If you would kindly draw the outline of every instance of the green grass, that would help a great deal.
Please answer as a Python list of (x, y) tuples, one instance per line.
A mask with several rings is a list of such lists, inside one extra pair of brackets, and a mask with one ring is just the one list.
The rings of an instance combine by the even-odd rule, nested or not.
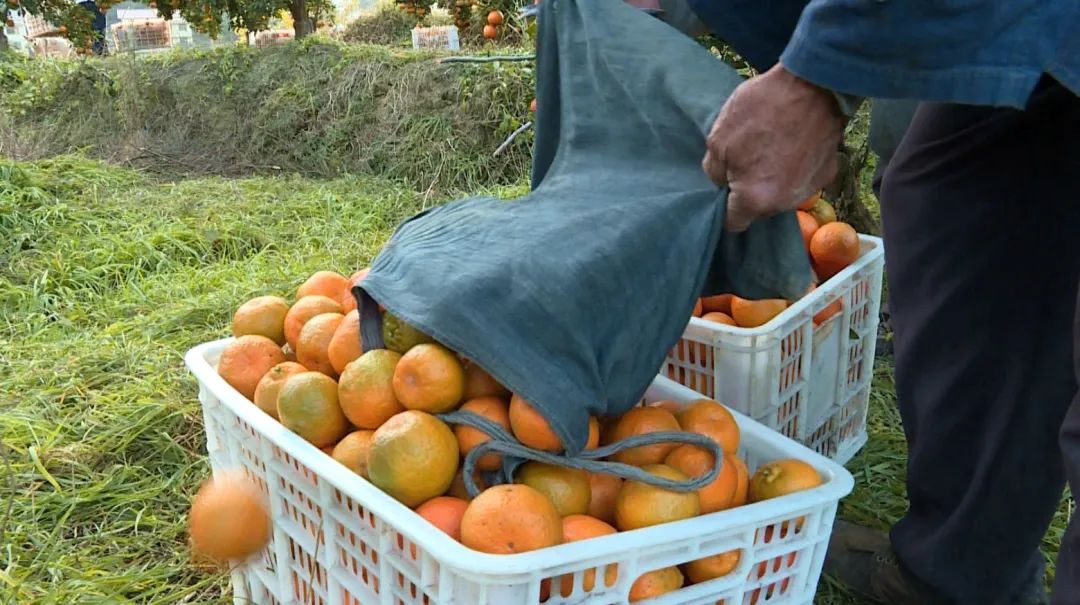
[(0, 53), (0, 156), (31, 161), (80, 150), (91, 157), (155, 172), (168, 178), (214, 175), (224, 176), (298, 174), (316, 178), (365, 175), (405, 181), (415, 190), (445, 193), (517, 182), (530, 168), (532, 131), (516, 139), (497, 157), (492, 152), (531, 115), (528, 108), (533, 95), (532, 63), (440, 64), (435, 54), (377, 46), (348, 45), (316, 37), (268, 50), (242, 46), (197, 50), (182, 50), (136, 59), (128, 55), (82, 61), (30, 60)]
[[(0, 482), (0, 603), (228, 603), (227, 577), (202, 573), (189, 566), (184, 521), (192, 492), (208, 472), (196, 385), (183, 366), (181, 356), (191, 345), (226, 336), (229, 319), (237, 303), (257, 294), (289, 295), (304, 277), (317, 269), (332, 268), (347, 273), (369, 262), (397, 222), (433, 202), (397, 183), (355, 178), (315, 181), (295, 177), (205, 178), (172, 183), (155, 181), (137, 172), (68, 156), (31, 163), (0, 162), (0, 363), (0, 433), (3, 439), (3, 478)], [(896, 412), (889, 366), (879, 362), (871, 405), (869, 446), (849, 465), (859, 484), (842, 506), (843, 516), (884, 528), (904, 512), (904, 442)], [(839, 605), (858, 603), (827, 581), (819, 592), (819, 603)], [(1063, 512), (1048, 537), (1047, 552), (1052, 555), (1064, 524)], [(520, 196), (523, 186), (497, 193)]]

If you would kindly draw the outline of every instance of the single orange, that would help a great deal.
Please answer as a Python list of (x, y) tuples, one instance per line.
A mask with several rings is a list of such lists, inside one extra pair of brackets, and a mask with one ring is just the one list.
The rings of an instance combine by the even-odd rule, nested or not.
[(843, 300), (838, 298), (812, 317), (815, 325), (819, 325), (827, 321), (838, 314), (843, 310)]
[[(472, 500), (472, 496), (469, 495), (464, 481), (463, 469), (459, 469), (446, 493), (446, 495), (468, 501)], [(473, 476), (474, 483), (481, 492), (489, 488), (480, 471), (474, 471)]]
[(433, 338), (402, 320), (392, 313), (385, 313), (383, 317), (382, 334), (386, 348), (404, 354), (414, 347), (420, 344), (435, 342)]
[[(494, 397), (481, 397), (467, 400), (459, 410), (477, 414), (498, 424), (509, 432), (511, 430), (507, 403), (501, 399)], [(462, 456), (466, 456), (474, 447), (490, 440), (489, 436), (481, 430), (462, 424), (454, 426), (454, 433), (457, 438)], [(500, 468), (502, 463), (502, 455), (497, 453), (488, 453), (481, 456), (476, 463), (477, 469), (483, 471), (494, 471)]]
[(349, 363), (363, 355), (363, 348), (361, 339), (358, 312), (354, 310), (344, 316), (328, 345), (326, 355), (335, 374), (341, 374)]
[(415, 409), (435, 414), (451, 411), (459, 405), (463, 396), (465, 384), (465, 374), (461, 362), (453, 352), (439, 344), (425, 343), (411, 348), (399, 360), (395, 369), (392, 383), (395, 396), (406, 409)]
[(859, 241), (857, 232), (850, 225), (840, 222), (833, 222), (822, 226), (814, 235), (810, 243), (810, 255), (821, 279), (827, 279), (838, 273), (857, 259), (859, 255)]
[(310, 370), (321, 372), (336, 379), (338, 375), (330, 361), (328, 352), (331, 340), (343, 320), (343, 316), (339, 313), (324, 313), (314, 317), (304, 324), (296, 344), (297, 357), (299, 362)]
[(707, 312), (702, 317), (703, 320), (725, 325), (737, 326), (737, 324), (731, 316), (722, 312)]
[(498, 31), (496, 27), (489, 24), (483, 27), (483, 38), (491, 40), (497, 37)]
[[(615, 517), (615, 526), (622, 532), (695, 517), (700, 514), (700, 500), (697, 492), (676, 492), (636, 481), (627, 480), (622, 487), (616, 500)], [(663, 464), (644, 466), (645, 470), (656, 476), (683, 482), (689, 478), (683, 473)]]
[(683, 405), (682, 403), (672, 400), (662, 400), (649, 404), (653, 407), (656, 407), (664, 410), (674, 415), (678, 413), (682, 409)]
[(813, 216), (806, 212), (800, 210), (796, 212), (799, 226), (804, 241), (804, 245), (809, 249), (811, 239), (819, 227), (817, 221)]
[(624, 481), (619, 477), (602, 473), (590, 473), (590, 501), (588, 511), (589, 515), (610, 524), (615, 522), (615, 506), (617, 498)]
[(629, 596), (629, 602), (633, 603), (643, 600), (655, 598), (678, 589), (682, 587), (685, 581), (683, 575), (676, 566), (649, 571), (636, 579), (632, 585)]
[(293, 350), (297, 350), (297, 344), (302, 328), (312, 318), (323, 313), (341, 313), (342, 309), (337, 301), (324, 296), (312, 295), (300, 299), (291, 307), (285, 318), (284, 325), (285, 336), (288, 344)]
[(319, 372), (309, 371), (292, 375), (286, 379), (278, 397), (278, 412), (280, 423), (317, 447), (323, 447), (339, 441), (351, 428), (338, 403), (338, 392), (337, 383), (331, 378)]
[(335, 301), (340, 301), (348, 287), (348, 280), (344, 276), (332, 271), (318, 271), (307, 279), (297, 290), (296, 297), (298, 301), (306, 296), (317, 295), (325, 296)]
[(233, 316), (232, 325), (233, 335), (237, 337), (250, 334), (264, 336), (276, 342), (279, 346), (285, 344), (284, 321), (289, 309), (288, 302), (283, 298), (275, 296), (260, 296), (247, 301), (238, 308)]
[(740, 431), (733, 415), (725, 406), (711, 399), (699, 399), (691, 402), (675, 416), (682, 430), (703, 435), (712, 439), (720, 445), (724, 452), (733, 454), (737, 451), (740, 440)]
[(416, 513), (456, 541), (461, 541), (461, 522), (468, 505), (468, 501), (448, 496), (439, 496), (425, 502), (416, 508)]
[(588, 435), (585, 447), (586, 450), (593, 449), (599, 446), (600, 436), (600, 428), (598, 419), (596, 417), (590, 416), (588, 422)]
[(258, 335), (245, 335), (234, 340), (225, 347), (220, 356), (217, 368), (218, 374), (231, 386), (249, 400), (253, 399), (258, 383), (273, 367), (285, 361), (284, 352), (275, 342), (266, 337)]
[(701, 583), (730, 574), (738, 565), (742, 552), (738, 550), (732, 550), (689, 562), (685, 566), (687, 576), (691, 583)]
[(738, 326), (746, 328), (758, 327), (764, 325), (785, 310), (789, 305), (788, 301), (781, 299), (769, 299), (753, 300), (745, 299), (735, 296), (732, 300), (732, 317)]
[(703, 311), (707, 313), (712, 312), (720, 312), (730, 315), (731, 307), (732, 294), (720, 294), (702, 298)]
[(308, 371), (307, 367), (295, 362), (286, 361), (276, 365), (268, 371), (258, 383), (254, 393), (253, 400), (258, 407), (275, 419), (278, 419), (277, 403), (281, 388), (287, 378), (295, 374)]
[[(587, 515), (576, 514), (562, 518), (564, 543), (574, 542), (617, 533), (616, 529), (604, 521)], [(596, 584), (596, 569), (590, 569), (583, 572), (582, 583), (582, 589), (587, 592), (592, 591)], [(574, 586), (574, 579), (573, 574), (565, 574), (560, 581), (560, 592), (563, 597), (568, 597), (572, 594)], [(604, 578), (604, 585), (609, 588), (617, 582), (618, 565), (609, 565), (605, 567)]]
[(822, 192), (818, 191), (809, 197), (798, 205), (798, 210), (803, 211), (808, 210), (816, 205), (818, 201), (821, 197)]
[(807, 463), (796, 459), (786, 459), (771, 462), (760, 466), (755, 472), (750, 480), (749, 489), (749, 498), (751, 502), (757, 502), (778, 497), (800, 491), (811, 489), (822, 484), (822, 479), (817, 470)]
[(271, 537), (271, 524), (265, 495), (257, 483), (238, 470), (220, 472), (202, 485), (193, 500), (189, 516), (190, 543), (196, 556), (221, 564), (246, 559), (266, 547)]
[[(632, 408), (619, 419), (614, 428), (611, 438), (612, 444), (632, 436), (660, 432), (671, 431), (676, 432), (681, 430), (678, 421), (670, 412), (654, 406)], [(611, 457), (614, 461), (638, 466), (642, 466), (660, 463), (679, 444), (675, 442), (665, 442), (655, 444), (630, 448), (618, 452)]]
[(503, 14), (497, 10), (493, 10), (488, 13), (486, 20), (488, 24), (496, 27), (502, 24), (504, 20)]
[(732, 503), (732, 507), (742, 506), (748, 502), (749, 480), (749, 473), (747, 465), (742, 459), (737, 456), (731, 456), (737, 471), (737, 484), (735, 493)]
[(331, 457), (362, 477), (367, 478), (367, 462), (374, 432), (370, 430), (360, 430), (349, 433), (338, 442), (331, 453)]
[(507, 400), (510, 396), (510, 391), (496, 380), (486, 371), (474, 362), (470, 361), (464, 365), (466, 381), (463, 399), (467, 400), (482, 397), (496, 397)]
[[(736, 492), (738, 481), (738, 473), (730, 455), (725, 454), (721, 470), (716, 479), (697, 491), (700, 500), (701, 514), (706, 514), (730, 508)], [(672, 451), (666, 458), (664, 463), (691, 478), (705, 475), (712, 470), (715, 460), (713, 454), (693, 445), (684, 444)]]
[(368, 458), (368, 475), (371, 483), (407, 506), (413, 507), (436, 496), (444, 494), (450, 486), (458, 469), (459, 451), (456, 439), (448, 426), (433, 415), (418, 410), (408, 410), (392, 417), (374, 432)]
[(831, 303), (812, 317), (815, 325), (819, 325), (827, 321), (840, 313), (843, 309), (843, 299), (839, 298)]
[(837, 215), (835, 210), (831, 204), (825, 200), (820, 198), (809, 208), (804, 208), (800, 209), (807, 212), (814, 217), (818, 224), (821, 226), (837, 221)]
[(509, 418), (514, 436), (524, 445), (537, 449), (553, 452), (561, 452), (564, 448), (562, 441), (554, 432), (545, 418), (527, 401), (514, 393), (509, 408)]
[(494, 486), (486, 490), (470, 502), (461, 522), (461, 540), (464, 545), (478, 551), (491, 554), (511, 554), (536, 550), (563, 543), (562, 521), (555, 507), (548, 498), (538, 491), (526, 485), (514, 484)]
[(339, 380), (339, 403), (344, 413), (351, 423), (360, 428), (376, 429), (393, 416), (405, 410), (394, 394), (392, 382), (395, 369), (401, 357), (398, 353), (385, 349), (373, 349), (347, 365)]
[(589, 474), (582, 470), (546, 464), (539, 462), (531, 461), (520, 465), (515, 474), (515, 483), (527, 485), (544, 494), (554, 505), (560, 516), (575, 514), (583, 514), (588, 511), (591, 498)]
[(364, 268), (352, 274), (348, 279), (344, 290), (339, 301), (345, 314), (358, 308), (355, 296), (353, 294), (352, 289), (366, 277), (371, 268)]

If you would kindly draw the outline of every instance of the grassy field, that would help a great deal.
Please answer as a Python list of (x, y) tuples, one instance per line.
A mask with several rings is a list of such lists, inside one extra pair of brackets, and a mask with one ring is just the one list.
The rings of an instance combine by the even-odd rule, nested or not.
[[(398, 221), (432, 203), (423, 196), (395, 183), (349, 178), (321, 181), (284, 177), (157, 182), (140, 173), (76, 158), (62, 157), (33, 163), (0, 162), (0, 339), (0, 393), (4, 475), (0, 516), (0, 601), (7, 603), (230, 603), (225, 576), (200, 574), (188, 565), (184, 519), (195, 487), (208, 473), (196, 386), (182, 365), (181, 355), (193, 345), (227, 335), (227, 324), (237, 303), (257, 294), (289, 295), (314, 270), (330, 268), (347, 273), (368, 263)], [(869, 447), (849, 465), (859, 484), (842, 506), (843, 517), (884, 527), (904, 512), (904, 443), (897, 416), (889, 366), (879, 362), (872, 399)], [(826, 581), (819, 594), (819, 603), (837, 605), (858, 603)], [(1062, 513), (1047, 540), (1047, 553), (1052, 556), (1065, 519)], [(523, 193), (521, 186), (493, 192), (508, 197)]]

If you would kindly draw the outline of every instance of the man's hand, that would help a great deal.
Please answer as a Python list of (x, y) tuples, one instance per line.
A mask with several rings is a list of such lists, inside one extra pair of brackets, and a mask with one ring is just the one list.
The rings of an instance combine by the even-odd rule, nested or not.
[(741, 84), (723, 106), (709, 134), (703, 168), (715, 183), (730, 188), (725, 227), (731, 231), (744, 231), (756, 219), (792, 209), (833, 180), (837, 169), (837, 154), (846, 121), (839, 110), (835, 97), (827, 90), (799, 78), (778, 64), (768, 71)]

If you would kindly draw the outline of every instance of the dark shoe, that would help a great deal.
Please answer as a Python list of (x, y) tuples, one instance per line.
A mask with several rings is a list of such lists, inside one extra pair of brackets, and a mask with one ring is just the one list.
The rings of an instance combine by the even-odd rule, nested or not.
[(931, 588), (909, 574), (902, 566), (892, 550), (888, 536), (882, 532), (837, 520), (834, 526), (823, 570), (858, 595), (868, 600), (889, 605), (944, 605), (946, 601), (936, 596)]
[[(944, 605), (949, 602), (937, 595), (934, 589), (913, 576), (904, 568), (893, 551), (888, 537), (885, 533), (846, 522), (838, 519), (834, 526), (823, 570), (853, 592), (868, 600), (890, 605)], [(1035, 555), (1025, 571), (1025, 578), (1020, 588), (1004, 602), (1010, 605), (1049, 605), (1050, 601), (1045, 585), (1045, 563), (1040, 552)]]

